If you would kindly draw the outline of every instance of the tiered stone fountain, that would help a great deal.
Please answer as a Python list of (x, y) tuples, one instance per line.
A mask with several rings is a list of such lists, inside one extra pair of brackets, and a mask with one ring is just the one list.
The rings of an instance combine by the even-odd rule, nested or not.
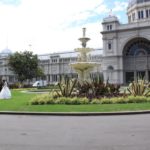
[(90, 48), (87, 48), (86, 46), (87, 42), (91, 39), (87, 37), (86, 36), (86, 28), (83, 28), (83, 37), (78, 39), (80, 40), (78, 41), (81, 41), (82, 47), (83, 48), (78, 48), (74, 50), (77, 52), (79, 52), (78, 59), (77, 57), (77, 62), (73, 63), (70, 64), (74, 70), (78, 73), (78, 77), (80, 81), (88, 80), (89, 79), (90, 71), (98, 64), (95, 62), (88, 62), (89, 60), (88, 53), (94, 49)]

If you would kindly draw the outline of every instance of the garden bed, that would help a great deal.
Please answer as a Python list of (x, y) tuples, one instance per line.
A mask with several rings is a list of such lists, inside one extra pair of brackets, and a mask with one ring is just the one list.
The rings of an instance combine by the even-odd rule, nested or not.
[(26, 112), (24, 111), (31, 112), (106, 112), (131, 111), (150, 110), (150, 103), (134, 103), (116, 104), (101, 104), (79, 105), (66, 105), (62, 104), (48, 105), (30, 105), (29, 103), (33, 97), (37, 96), (38, 95), (34, 93), (34, 94), (23, 93), (19, 90), (12, 90), (12, 99), (6, 100), (0, 100), (0, 111), (19, 111)]

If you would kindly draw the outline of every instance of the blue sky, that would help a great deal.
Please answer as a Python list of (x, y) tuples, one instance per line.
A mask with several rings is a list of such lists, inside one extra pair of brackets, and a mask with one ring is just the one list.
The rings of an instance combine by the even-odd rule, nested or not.
[(6, 5), (12, 5), (17, 6), (17, 5), (21, 4), (21, 0), (0, 0), (0, 3)]
[(85, 27), (87, 28), (87, 36), (91, 38), (91, 40), (88, 44), (88, 47), (97, 48), (102, 48), (102, 37), (100, 33), (102, 29), (101, 23), (103, 19), (108, 16), (112, 9), (112, 14), (117, 16), (121, 23), (127, 23), (126, 8), (129, 0), (108, 0), (110, 1), (102, 0), (0, 0), (0, 17), (1, 21), (0, 28), (0, 39), (1, 43), (0, 46), (0, 50), (4, 49), (6, 46), (13, 51), (31, 50), (35, 53), (41, 54), (46, 53), (50, 53), (64, 51), (69, 51), (73, 50), (78, 47), (80, 47), (80, 43), (77, 39), (82, 36), (82, 28)]

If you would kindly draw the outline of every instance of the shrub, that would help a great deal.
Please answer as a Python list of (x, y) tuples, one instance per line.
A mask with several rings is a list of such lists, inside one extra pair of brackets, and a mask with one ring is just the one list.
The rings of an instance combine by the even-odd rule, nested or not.
[(79, 97), (86, 97), (90, 99), (91, 101), (94, 97), (95, 98), (105, 97), (103, 96), (111, 97), (118, 96), (119, 94), (120, 85), (113, 84), (107, 83), (109, 82), (105, 83), (104, 84), (103, 78), (100, 76), (94, 76), (96, 77), (92, 77), (90, 83), (89, 81), (79, 82), (77, 84), (77, 90), (79, 91), (78, 94)]
[(38, 99), (38, 104), (41, 105), (42, 105), (46, 104), (46, 100), (42, 99), (40, 99), (39, 101)]
[(21, 85), (18, 81), (17, 83), (11, 84), (9, 86), (10, 89), (16, 89), (21, 87)]
[(90, 88), (91, 90), (91, 85), (88, 81), (84, 81), (82, 82), (77, 82), (77, 86), (78, 96), (83, 96), (83, 97), (88, 95)]
[(101, 101), (98, 99), (94, 99), (89, 103), (92, 104), (101, 104)]
[(37, 105), (50, 104), (54, 104), (54, 101), (52, 97), (51, 98), (49, 94), (41, 94), (43, 95), (39, 95), (35, 97), (32, 99), (30, 99), (32, 100), (28, 103), (32, 105)]
[(80, 99), (79, 100), (80, 104), (89, 104), (89, 99), (85, 97)]
[(73, 98), (72, 98), (68, 101), (71, 103), (66, 103), (66, 104), (79, 105), (80, 103), (80, 98), (75, 97)]
[(89, 104), (89, 101), (86, 97), (84, 98), (72, 97), (74, 98), (66, 98), (65, 103), (65, 104), (76, 105), (85, 104)]
[(139, 103), (148, 102), (146, 97), (144, 96), (139, 96), (133, 97), (135, 96), (129, 96), (128, 99), (128, 103)]
[(51, 96), (49, 99), (45, 100), (45, 104), (55, 104), (55, 98), (54, 100)]
[(116, 103), (124, 104), (129, 102), (128, 101), (127, 97), (118, 97)]
[(29, 104), (34, 105), (38, 105), (39, 104), (38, 100), (34, 99), (30, 101)]
[(102, 98), (101, 100), (101, 104), (113, 104), (113, 102), (111, 98)]
[(55, 104), (66, 104), (66, 101), (69, 101), (67, 100), (71, 98), (64, 97), (60, 97), (56, 99), (55, 100)]
[(106, 98), (96, 99), (96, 98), (91, 101), (88, 98), (84, 97), (72, 97), (74, 98), (68, 97), (60, 97), (56, 98), (56, 99), (52, 97), (48, 94), (42, 94), (44, 95), (40, 95), (35, 97), (31, 100), (29, 104), (33, 105), (37, 105), (54, 104), (62, 104), (73, 105), (90, 104), (116, 104), (133, 103), (141, 103), (150, 102), (150, 97), (140, 96), (138, 96), (134, 97), (136, 96), (120, 97), (115, 97), (111, 98), (105, 97)]

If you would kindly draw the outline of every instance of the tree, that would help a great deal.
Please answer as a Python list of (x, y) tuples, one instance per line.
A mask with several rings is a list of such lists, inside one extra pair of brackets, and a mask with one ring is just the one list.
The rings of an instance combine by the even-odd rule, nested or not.
[(10, 54), (9, 61), (9, 66), (10, 66), (12, 71), (18, 76), (18, 80), (22, 83), (23, 81), (28, 79), (30, 80), (35, 77), (42, 75), (41, 69), (38, 66), (38, 59), (37, 55), (33, 55), (33, 53), (29, 51), (25, 51), (23, 52), (17, 52), (11, 55)]

